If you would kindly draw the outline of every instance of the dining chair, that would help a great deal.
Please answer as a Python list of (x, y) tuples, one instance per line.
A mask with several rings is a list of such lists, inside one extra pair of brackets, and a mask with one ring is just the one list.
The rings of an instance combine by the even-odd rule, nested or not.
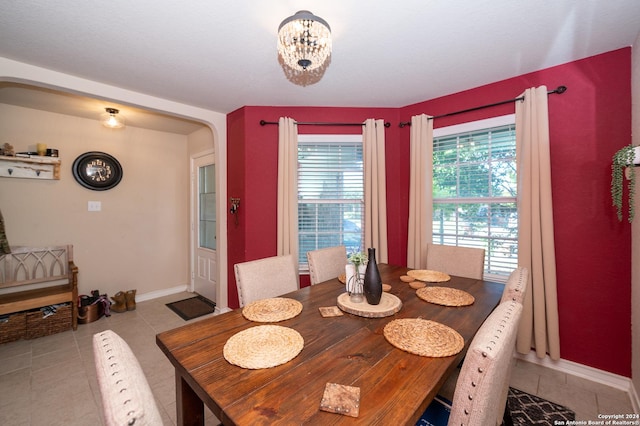
[(104, 419), (106, 426), (119, 425), (161, 425), (163, 422), (152, 392), (142, 369), (137, 359), (125, 340), (111, 330), (107, 330), (93, 335), (93, 342), (94, 360), (102, 402)]
[(522, 305), (513, 300), (500, 304), (486, 319), (471, 342), (457, 380), (448, 418), (435, 418), (436, 414), (442, 416), (444, 411), (438, 407), (445, 407), (443, 402), (435, 399), (422, 416), (417, 425), (433, 424), (437, 425), (444, 424), (451, 426), (463, 425), (468, 426), (480, 426), (501, 425), (505, 416), (508, 416), (507, 405), (507, 395), (511, 372), (505, 365), (510, 365), (513, 357), (518, 326), (523, 309)]
[(485, 249), (457, 246), (442, 245), (430, 243), (427, 244), (427, 252), (426, 265), (427, 269), (444, 272), (450, 275), (478, 279), (483, 279), (485, 253)]
[(239, 299), (240, 307), (257, 300), (274, 297), (297, 290), (299, 286), (296, 268), (293, 255), (289, 254), (259, 259), (257, 260), (234, 264), (236, 282)]
[(523, 305), (528, 284), (529, 274), (527, 267), (517, 267), (510, 275), (505, 285), (501, 300), (501, 303), (511, 300), (515, 301)]
[[(513, 300), (523, 305), (523, 303), (526, 293), (528, 274), (528, 269), (525, 267), (517, 267), (510, 275), (505, 285), (502, 295), (500, 303)], [(437, 394), (447, 400), (452, 400), (453, 395), (457, 381), (462, 363), (457, 367), (447, 379)], [(513, 368), (512, 364), (509, 368)]]
[(319, 249), (307, 252), (307, 256), (311, 285), (313, 285), (330, 279), (337, 278), (340, 274), (345, 273), (345, 267), (347, 260), (346, 248), (343, 244), (339, 246), (331, 247)]

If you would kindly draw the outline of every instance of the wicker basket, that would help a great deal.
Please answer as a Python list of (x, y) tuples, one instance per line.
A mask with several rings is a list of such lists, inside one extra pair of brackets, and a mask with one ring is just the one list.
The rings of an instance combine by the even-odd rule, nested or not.
[(85, 324), (93, 322), (101, 318), (104, 314), (104, 305), (101, 303), (95, 303), (90, 305), (84, 306), (80, 306), (78, 309), (78, 324)]
[(72, 325), (72, 308), (70, 304), (66, 304), (63, 306), (58, 307), (56, 313), (45, 318), (43, 318), (43, 314), (40, 310), (28, 311), (26, 315), (26, 339), (32, 339), (57, 333), (71, 329)]
[(26, 316), (25, 312), (20, 312), (16, 313), (10, 314), (7, 321), (0, 322), (0, 344), (22, 339), (25, 337), (26, 327)]

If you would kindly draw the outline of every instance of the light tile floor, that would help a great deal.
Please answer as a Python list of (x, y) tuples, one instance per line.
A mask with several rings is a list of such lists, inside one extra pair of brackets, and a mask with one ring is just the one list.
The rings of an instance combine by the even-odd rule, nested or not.
[[(102, 425), (101, 400), (93, 365), (92, 335), (102, 330), (111, 329), (123, 337), (132, 348), (144, 370), (157, 401), (165, 425), (172, 426), (176, 423), (174, 369), (155, 343), (155, 334), (186, 324), (183, 320), (165, 306), (166, 303), (191, 297), (191, 292), (174, 295), (138, 303), (136, 310), (103, 318), (93, 323), (79, 325), (77, 332), (70, 331), (32, 340), (23, 340), (0, 345), (0, 425), (14, 426), (65, 425)], [(633, 413), (629, 394), (616, 389), (519, 360), (514, 367), (511, 386), (566, 406), (575, 411), (577, 420), (596, 420), (598, 414), (616, 414)], [(219, 423), (213, 414), (207, 410), (206, 425), (215, 425)]]

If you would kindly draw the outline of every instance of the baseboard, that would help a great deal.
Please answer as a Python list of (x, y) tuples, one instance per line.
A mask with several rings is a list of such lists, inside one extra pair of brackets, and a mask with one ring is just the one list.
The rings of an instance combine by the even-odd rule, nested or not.
[(186, 283), (185, 285), (182, 285), (174, 287), (161, 290), (154, 291), (142, 294), (136, 294), (136, 302), (141, 302), (150, 300), (166, 296), (188, 291), (188, 287)]
[(640, 402), (639, 398), (633, 383), (630, 378), (605, 371), (567, 360), (561, 359), (557, 361), (553, 361), (547, 356), (541, 359), (536, 356), (534, 352), (524, 355), (516, 352), (516, 358), (528, 362), (586, 379), (608, 386), (621, 390), (628, 393), (635, 412), (639, 412)]
[(640, 399), (636, 390), (633, 382), (631, 382), (629, 393), (633, 408), (634, 409), (634, 413), (640, 413)]

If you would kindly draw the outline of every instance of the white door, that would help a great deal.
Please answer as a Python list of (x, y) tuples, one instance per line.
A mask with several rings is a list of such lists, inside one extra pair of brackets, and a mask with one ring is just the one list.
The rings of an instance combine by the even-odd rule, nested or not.
[(193, 215), (192, 284), (193, 291), (215, 302), (217, 291), (217, 246), (216, 225), (215, 158), (213, 154), (203, 156), (193, 159), (192, 207)]

